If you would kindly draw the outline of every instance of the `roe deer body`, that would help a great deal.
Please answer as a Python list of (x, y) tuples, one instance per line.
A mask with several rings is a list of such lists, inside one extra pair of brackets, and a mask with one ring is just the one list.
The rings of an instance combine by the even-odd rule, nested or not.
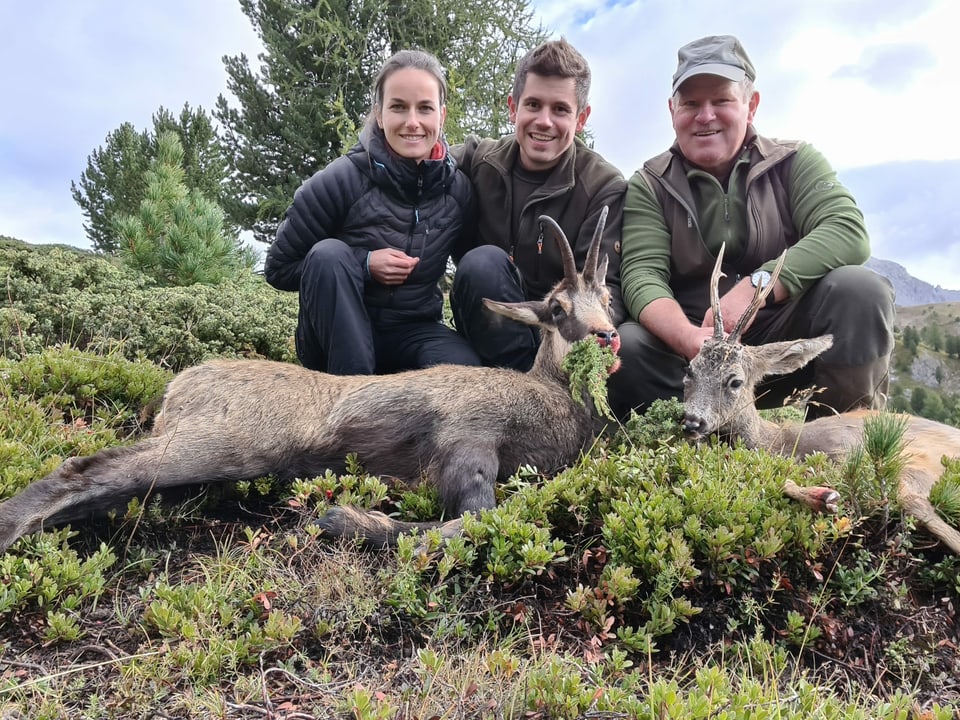
[[(705, 341), (699, 354), (691, 361), (684, 382), (684, 431), (688, 437), (695, 440), (714, 433), (741, 440), (750, 448), (762, 448), (781, 455), (802, 457), (821, 451), (836, 460), (843, 460), (852, 449), (863, 442), (864, 422), (881, 411), (861, 409), (824, 417), (804, 423), (779, 424), (763, 419), (756, 408), (754, 394), (756, 384), (766, 376), (790, 373), (802, 367), (832, 345), (832, 335), (772, 343), (760, 346), (741, 345), (738, 338), (772, 289), (783, 261), (782, 257), (766, 289), (755, 292), (754, 298), (729, 335), (725, 337), (717, 290), (723, 253), (721, 248), (711, 281), (711, 302), (714, 320), (714, 337)], [(943, 472), (941, 457), (960, 455), (960, 429), (915, 416), (905, 415), (905, 464), (898, 481), (898, 499), (902, 508), (916, 519), (954, 553), (960, 554), (960, 533), (941, 518), (929, 501), (930, 490)], [(824, 488), (801, 488), (791, 483), (784, 488), (786, 494), (817, 509), (831, 509), (838, 495)]]
[[(599, 259), (599, 245), (607, 211), (603, 211), (582, 271), (578, 274), (570, 245), (559, 226), (546, 215), (539, 219), (552, 229), (564, 259), (564, 277), (542, 301), (515, 303), (485, 301), (489, 310), (542, 329), (542, 342), (532, 369), (526, 373), (505, 369), (446, 365), (382, 376), (333, 376), (286, 363), (252, 360), (214, 360), (183, 371), (169, 383), (151, 435), (131, 445), (105, 449), (90, 456), (68, 458), (58, 469), (0, 505), (0, 552), (21, 536), (50, 525), (80, 520), (123, 505), (129, 498), (167, 487), (218, 481), (238, 481), (273, 475), (283, 479), (315, 476), (329, 469), (342, 473), (347, 455), (354, 452), (367, 473), (394, 476), (409, 484), (424, 480), (436, 484), (447, 518), (495, 506), (495, 482), (506, 479), (525, 463), (551, 473), (574, 461), (602, 426), (588, 394), (581, 404), (573, 399), (561, 362), (574, 342), (593, 336), (616, 353), (620, 342), (608, 313), (609, 296), (604, 283), (607, 258)], [(338, 509), (321, 523), (330, 533), (361, 534), (372, 544), (394, 543), (399, 532), (415, 527), (379, 515)], [(456, 531), (456, 519), (444, 528), (450, 534)]]

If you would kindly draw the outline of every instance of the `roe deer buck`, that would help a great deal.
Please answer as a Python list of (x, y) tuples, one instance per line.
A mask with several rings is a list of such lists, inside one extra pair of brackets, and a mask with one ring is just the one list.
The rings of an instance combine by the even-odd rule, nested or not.
[[(607, 212), (604, 208), (582, 270), (578, 275), (572, 250), (559, 225), (546, 215), (539, 220), (552, 229), (562, 254), (564, 276), (542, 301), (515, 303), (484, 302), (491, 311), (542, 329), (542, 343), (531, 371), (446, 365), (382, 376), (333, 376), (290, 364), (255, 360), (214, 360), (183, 371), (169, 383), (151, 435), (132, 445), (105, 449), (90, 456), (68, 458), (59, 468), (0, 505), (0, 553), (23, 535), (50, 525), (78, 520), (121, 506), (129, 499), (161, 488), (217, 481), (238, 481), (272, 474), (281, 479), (316, 476), (328, 469), (344, 472), (346, 455), (354, 452), (368, 473), (394, 476), (410, 484), (423, 479), (437, 485), (448, 518), (495, 506), (495, 482), (506, 479), (525, 463), (550, 473), (573, 461), (602, 427), (588, 392), (581, 405), (573, 399), (561, 362), (574, 342), (592, 336), (616, 353), (621, 343), (609, 316), (609, 294), (604, 284), (608, 258), (599, 259), (599, 247)], [(378, 515), (338, 509), (321, 524), (329, 531), (363, 535), (370, 544), (393, 543), (400, 532), (414, 527)], [(457, 532), (457, 519), (445, 524), (445, 534)]]
[[(865, 420), (881, 412), (873, 410), (857, 410), (820, 418), (806, 423), (778, 424), (763, 419), (755, 406), (754, 387), (764, 376), (786, 374), (801, 368), (832, 345), (832, 336), (770, 343), (760, 346), (741, 345), (740, 335), (772, 289), (785, 258), (781, 256), (770, 281), (762, 291), (758, 288), (753, 299), (728, 336), (724, 337), (718, 290), (723, 252), (721, 247), (711, 279), (711, 304), (714, 320), (714, 336), (704, 342), (700, 352), (690, 363), (684, 382), (684, 433), (695, 440), (716, 432), (732, 439), (740, 438), (749, 448), (762, 448), (777, 454), (802, 457), (820, 451), (837, 460), (842, 460), (852, 448), (862, 443)], [(904, 436), (907, 458), (898, 483), (898, 499), (903, 510), (913, 516), (954, 553), (960, 554), (960, 533), (941, 518), (929, 501), (930, 490), (943, 471), (941, 457), (960, 454), (960, 429), (907, 414)], [(837, 494), (825, 488), (802, 488), (789, 482), (784, 489), (785, 494), (820, 510), (834, 510)]]

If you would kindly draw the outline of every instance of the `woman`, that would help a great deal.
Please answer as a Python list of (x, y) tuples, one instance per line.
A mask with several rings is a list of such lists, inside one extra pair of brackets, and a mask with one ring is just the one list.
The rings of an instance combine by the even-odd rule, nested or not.
[(265, 260), (265, 277), (276, 289), (300, 291), (296, 346), (301, 363), (308, 368), (341, 375), (384, 373), (445, 363), (480, 365), (480, 360), (467, 341), (442, 323), (442, 297), (438, 284), (445, 271), (452, 246), (467, 221), (471, 197), (469, 180), (457, 169), (441, 133), (445, 116), (446, 81), (438, 59), (423, 51), (403, 50), (386, 61), (372, 88), (372, 108), (356, 146), (305, 182), (298, 190)]

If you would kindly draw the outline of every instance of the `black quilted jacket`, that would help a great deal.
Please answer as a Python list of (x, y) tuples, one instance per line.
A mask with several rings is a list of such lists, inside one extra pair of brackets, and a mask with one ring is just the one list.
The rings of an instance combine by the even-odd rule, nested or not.
[(337, 238), (354, 248), (358, 264), (364, 264), (368, 251), (391, 247), (421, 259), (404, 285), (387, 287), (369, 278), (365, 289), (365, 301), (372, 320), (382, 322), (429, 318), (439, 320), (442, 314), (442, 297), (437, 283), (444, 274), (451, 249), (469, 221), (470, 181), (458, 169), (444, 142), (444, 158), (418, 162), (400, 157), (390, 151), (381, 129), (368, 123), (354, 147), (303, 183), (298, 189), (265, 259), (265, 279), (277, 289), (299, 291), (303, 261), (313, 244), (327, 238)]

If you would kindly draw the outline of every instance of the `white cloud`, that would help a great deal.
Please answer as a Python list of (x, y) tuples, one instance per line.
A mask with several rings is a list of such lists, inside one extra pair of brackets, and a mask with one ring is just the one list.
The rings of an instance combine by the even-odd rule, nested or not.
[[(701, 35), (731, 33), (741, 38), (757, 68), (761, 99), (757, 128), (767, 135), (808, 139), (840, 170), (894, 161), (960, 159), (960, 135), (952, 130), (952, 104), (960, 89), (956, 64), (954, 6), (950, 0), (809, 0), (750, 0), (734, 4), (703, 0), (635, 0), (624, 2), (593, 0), (542, 0), (534, 6), (548, 30), (568, 37), (589, 59), (594, 75), (590, 126), (598, 150), (628, 175), (674, 139), (666, 107), (678, 46)], [(81, 214), (69, 194), (70, 181), (79, 179), (88, 155), (125, 120), (144, 130), (160, 106), (177, 112), (185, 102), (211, 110), (218, 94), (227, 92), (222, 56), (245, 52), (252, 60), (259, 50), (259, 42), (237, 0), (169, 0), (158, 2), (44, 0), (41, 4), (5, 3), (0, 7), (0, 26), (10, 29), (0, 47), (0, 95), (6, 103), (0, 122), (0, 233), (35, 242), (63, 242), (84, 245)], [(898, 248), (899, 256), (882, 256), (910, 267), (924, 267), (924, 279), (950, 286), (957, 267), (952, 251), (922, 265), (903, 262), (911, 248)]]

